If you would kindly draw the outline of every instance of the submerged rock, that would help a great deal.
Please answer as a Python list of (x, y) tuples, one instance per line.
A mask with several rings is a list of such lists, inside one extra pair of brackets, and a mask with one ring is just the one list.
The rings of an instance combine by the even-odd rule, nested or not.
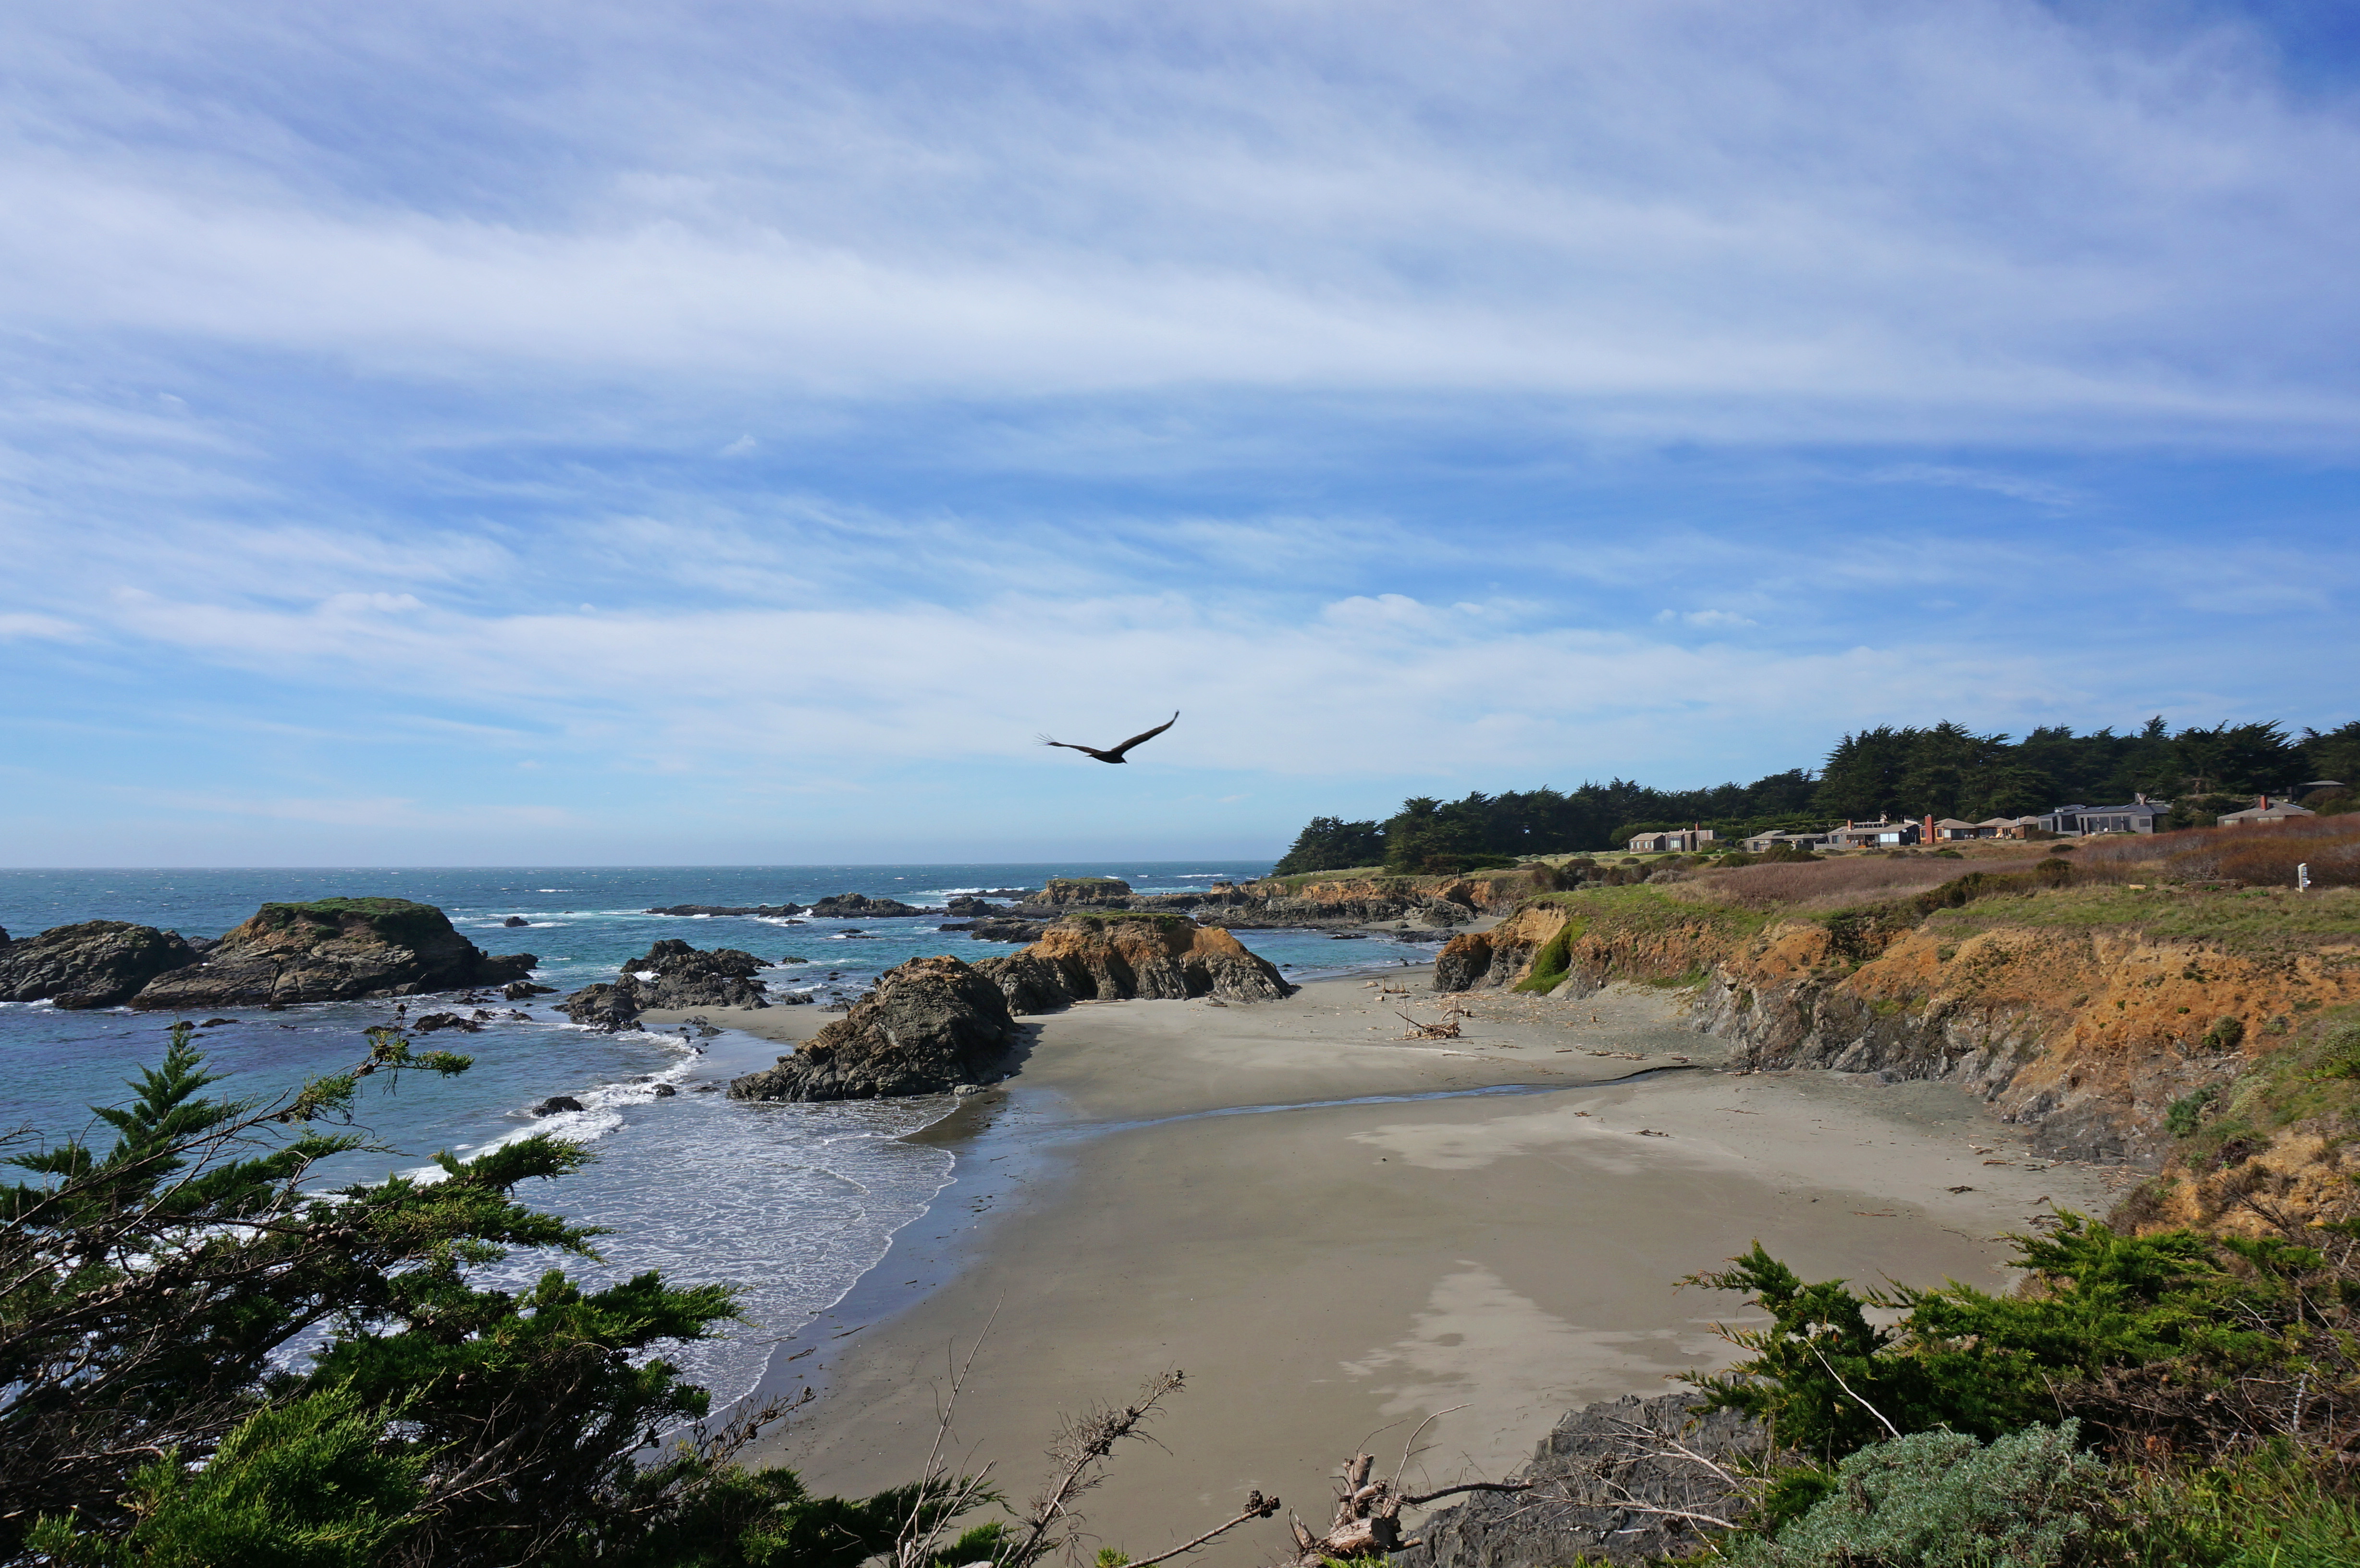
[(538, 960), (530, 953), (490, 956), (454, 931), (441, 909), (401, 898), (365, 898), (265, 904), (256, 915), (225, 935), (201, 961), (152, 979), (130, 1003), (136, 1008), (158, 1009), (247, 1005), (269, 1006), (425, 993), (500, 984), (527, 976)]
[(538, 996), (553, 994), (557, 988), (523, 980), (509, 982), (503, 989), (503, 998), (510, 1000), (524, 1000)]
[(120, 921), (93, 920), (51, 929), (33, 937), (0, 945), (0, 999), (17, 1001), (51, 1000), (61, 1008), (86, 1008), (115, 1006), (130, 1000), (156, 976), (199, 963), (199, 955), (178, 933)]
[(530, 922), (523, 917), (517, 915), (512, 915), (504, 919), (501, 923), (504, 928), (513, 929), (529, 927)]
[(1421, 1543), (1393, 1555), (1396, 1568), (1549, 1568), (1570, 1562), (1654, 1563), (1689, 1554), (1705, 1541), (1727, 1534), (1662, 1512), (1645, 1512), (1628, 1503), (1733, 1519), (1752, 1501), (1707, 1466), (1670, 1450), (1672, 1439), (1732, 1472), (1762, 1451), (1766, 1437), (1763, 1426), (1732, 1411), (1700, 1412), (1698, 1394), (1674, 1394), (1647, 1399), (1633, 1395), (1569, 1411), (1537, 1446), (1535, 1457), (1514, 1478), (1537, 1481), (1532, 1491), (1479, 1495), (1432, 1514), (1418, 1530)]
[(915, 958), (885, 972), (874, 989), (772, 1069), (734, 1079), (727, 1093), (737, 1099), (780, 1101), (819, 1101), (938, 1093), (1000, 1075), (1020, 1034), (999, 986), (955, 957)]
[(999, 986), (1016, 1013), (1046, 1011), (1077, 999), (1109, 1000), (1136, 997), (1167, 999), (1209, 996), (1241, 1002), (1282, 999), (1295, 989), (1271, 964), (1248, 951), (1229, 931), (1176, 915), (1111, 915), (1068, 918), (1046, 928), (1038, 941), (1020, 953), (977, 966)]
[(537, 1117), (542, 1117), (562, 1112), (579, 1112), (585, 1109), (583, 1103), (572, 1096), (560, 1094), (551, 1096), (530, 1107), (530, 1114)]

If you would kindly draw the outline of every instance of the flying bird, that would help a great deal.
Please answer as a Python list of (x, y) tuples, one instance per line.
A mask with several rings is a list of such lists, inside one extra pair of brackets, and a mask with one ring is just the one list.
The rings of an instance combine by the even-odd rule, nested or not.
[(1124, 764), (1127, 752), (1169, 729), (1179, 715), (1176, 710), (1171, 720), (1131, 737), (1107, 750), (1057, 741), (1043, 734), (1038, 736), (1040, 744), (1080, 751), (1098, 761), (1110, 764)]

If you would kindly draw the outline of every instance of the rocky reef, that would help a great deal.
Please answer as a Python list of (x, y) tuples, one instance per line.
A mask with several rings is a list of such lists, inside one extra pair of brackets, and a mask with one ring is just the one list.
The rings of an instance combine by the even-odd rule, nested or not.
[(727, 1091), (733, 1098), (771, 1101), (821, 1101), (938, 1093), (1001, 1077), (1021, 1035), (1000, 987), (972, 966), (948, 956), (912, 959), (883, 973), (875, 988), (773, 1068), (733, 1080)]
[(0, 1000), (21, 1001), (49, 1000), (64, 1009), (115, 1007), (130, 1000), (157, 976), (197, 964), (201, 956), (179, 933), (120, 921), (91, 920), (50, 929), (30, 938), (11, 942), (0, 931)]
[(1724, 1535), (1666, 1512), (1650, 1512), (1630, 1506), (1633, 1500), (1651, 1508), (1734, 1519), (1749, 1500), (1714, 1472), (1671, 1449), (1673, 1440), (1732, 1472), (1761, 1454), (1766, 1442), (1763, 1427), (1732, 1411), (1699, 1412), (1699, 1396), (1676, 1394), (1592, 1404), (1568, 1413), (1537, 1446), (1534, 1459), (1513, 1477), (1536, 1483), (1526, 1492), (1480, 1494), (1431, 1515), (1419, 1529), (1419, 1543), (1393, 1557), (1397, 1568), (1549, 1568), (1570, 1562), (1654, 1563), (1693, 1553), (1707, 1539)]
[(701, 952), (682, 940), (667, 939), (655, 942), (646, 955), (627, 964), (615, 982), (594, 984), (563, 999), (555, 1007), (574, 1022), (611, 1031), (630, 1026), (645, 1009), (709, 1007), (764, 1007), (769, 1005), (764, 984), (752, 977), (764, 966), (761, 960), (744, 951), (727, 947)]
[(1046, 1012), (1077, 1000), (1177, 999), (1209, 996), (1230, 1001), (1248, 1002), (1282, 999), (1295, 989), (1270, 963), (1249, 952), (1223, 928), (1199, 924), (1185, 916), (1121, 914), (1067, 918), (1045, 928), (1038, 941), (1020, 953), (986, 961), (975, 968), (1001, 988), (1011, 1012)]
[(892, 898), (869, 897), (856, 892), (823, 898), (808, 909), (807, 914), (815, 918), (847, 919), (890, 919), (919, 916), (930, 912)]
[(198, 963), (171, 969), (149, 981), (129, 1001), (134, 1007), (154, 1010), (281, 1005), (415, 994), (500, 984), (527, 977), (538, 960), (530, 953), (490, 956), (458, 933), (439, 908), (399, 898), (364, 898), (265, 904), (256, 915), (224, 936)]

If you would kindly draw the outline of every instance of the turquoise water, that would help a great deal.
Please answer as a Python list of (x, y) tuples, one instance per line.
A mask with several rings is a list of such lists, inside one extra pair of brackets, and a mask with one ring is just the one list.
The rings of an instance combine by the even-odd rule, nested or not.
[[(421, 1166), (439, 1149), (467, 1154), (530, 1130), (557, 1132), (596, 1149), (591, 1167), (526, 1193), (535, 1204), (607, 1228), (605, 1265), (570, 1270), (602, 1279), (659, 1267), (677, 1280), (738, 1282), (754, 1323), (725, 1341), (686, 1347), (675, 1357), (724, 1399), (753, 1388), (771, 1346), (839, 1298), (951, 1177), (951, 1155), (901, 1140), (951, 1108), (946, 1097), (825, 1105), (750, 1105), (705, 1087), (772, 1062), (778, 1047), (731, 1030), (700, 1044), (647, 1031), (604, 1035), (573, 1027), (545, 1004), (471, 1034), (425, 1037), (476, 1060), (460, 1078), (412, 1081), (366, 1102), (363, 1120), (386, 1152), (346, 1156), (322, 1179), (355, 1181)], [(980, 959), (1014, 949), (936, 931), (937, 918), (845, 921), (648, 916), (650, 906), (799, 904), (849, 891), (934, 907), (958, 892), (1038, 886), (1050, 876), (1119, 876), (1141, 891), (1178, 891), (1264, 873), (1267, 862), (720, 867), (0, 871), (0, 925), (16, 938), (82, 919), (117, 919), (217, 937), (268, 901), (388, 895), (436, 905), (479, 947), (537, 954), (536, 979), (564, 993), (613, 975), (661, 937), (813, 962), (763, 972), (772, 990), (808, 989), (825, 1000), (858, 995), (884, 969), (922, 953)], [(0, 1125), (47, 1138), (84, 1129), (91, 1103), (120, 1103), (126, 1076), (160, 1055), (172, 1018), (120, 1009), (71, 1013), (38, 1004), (0, 1004)], [(232, 1022), (202, 1031), (211, 1066), (235, 1075), (216, 1093), (270, 1094), (357, 1059), (368, 1026), (396, 1021), (391, 1001), (224, 1011)], [(1241, 932), (1239, 939), (1298, 978), (1428, 955), (1382, 939), (1338, 942), (1317, 932)], [(536, 1121), (526, 1107), (562, 1093), (585, 1108)], [(508, 1272), (528, 1278), (547, 1261), (522, 1258)]]

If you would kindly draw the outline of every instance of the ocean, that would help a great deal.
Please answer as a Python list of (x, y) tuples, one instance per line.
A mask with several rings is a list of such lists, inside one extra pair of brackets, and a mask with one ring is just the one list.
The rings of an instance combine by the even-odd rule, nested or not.
[[(536, 980), (559, 991), (471, 1034), (420, 1037), (475, 1059), (473, 1070), (453, 1079), (416, 1078), (363, 1099), (363, 1127), (386, 1151), (346, 1155), (317, 1173), (326, 1186), (423, 1167), (439, 1149), (467, 1155), (531, 1131), (551, 1131), (595, 1149), (585, 1170), (522, 1190), (529, 1203), (604, 1229), (601, 1263), (519, 1256), (494, 1268), (492, 1278), (523, 1283), (552, 1265), (595, 1283), (660, 1268), (671, 1280), (737, 1284), (748, 1322), (724, 1338), (665, 1351), (722, 1404), (757, 1385), (773, 1347), (842, 1298), (953, 1177), (954, 1155), (905, 1138), (954, 1108), (950, 1096), (825, 1105), (749, 1105), (700, 1088), (771, 1064), (781, 1048), (732, 1029), (691, 1046), (676, 1034), (595, 1032), (573, 1026), (546, 1004), (618, 970), (662, 937), (811, 962), (764, 970), (771, 992), (811, 990), (824, 1002), (856, 996), (882, 971), (913, 955), (947, 953), (975, 961), (1015, 949), (938, 931), (935, 919), (853, 921), (648, 915), (654, 906), (804, 904), (849, 891), (934, 908), (958, 893), (1040, 887), (1051, 876), (1120, 876), (1140, 892), (1182, 891), (1265, 874), (1267, 862), (1189, 861), (1117, 864), (916, 865), (868, 866), (0, 870), (0, 926), (17, 938), (80, 920), (114, 919), (217, 937), (270, 901), (388, 895), (436, 905), (480, 948), (537, 954)], [(160, 1058), (173, 1015), (0, 1003), (0, 1128), (38, 1138), (107, 1135), (87, 1107), (123, 1103), (132, 1073)], [(228, 1011), (202, 1035), (217, 1094), (268, 1094), (358, 1060), (367, 1027), (396, 1021), (391, 1000)], [(1238, 931), (1239, 940), (1296, 979), (1430, 956), (1430, 951), (1376, 938), (1341, 942), (1317, 931)], [(573, 1095), (585, 1108), (536, 1120), (527, 1108), (552, 1094)]]

